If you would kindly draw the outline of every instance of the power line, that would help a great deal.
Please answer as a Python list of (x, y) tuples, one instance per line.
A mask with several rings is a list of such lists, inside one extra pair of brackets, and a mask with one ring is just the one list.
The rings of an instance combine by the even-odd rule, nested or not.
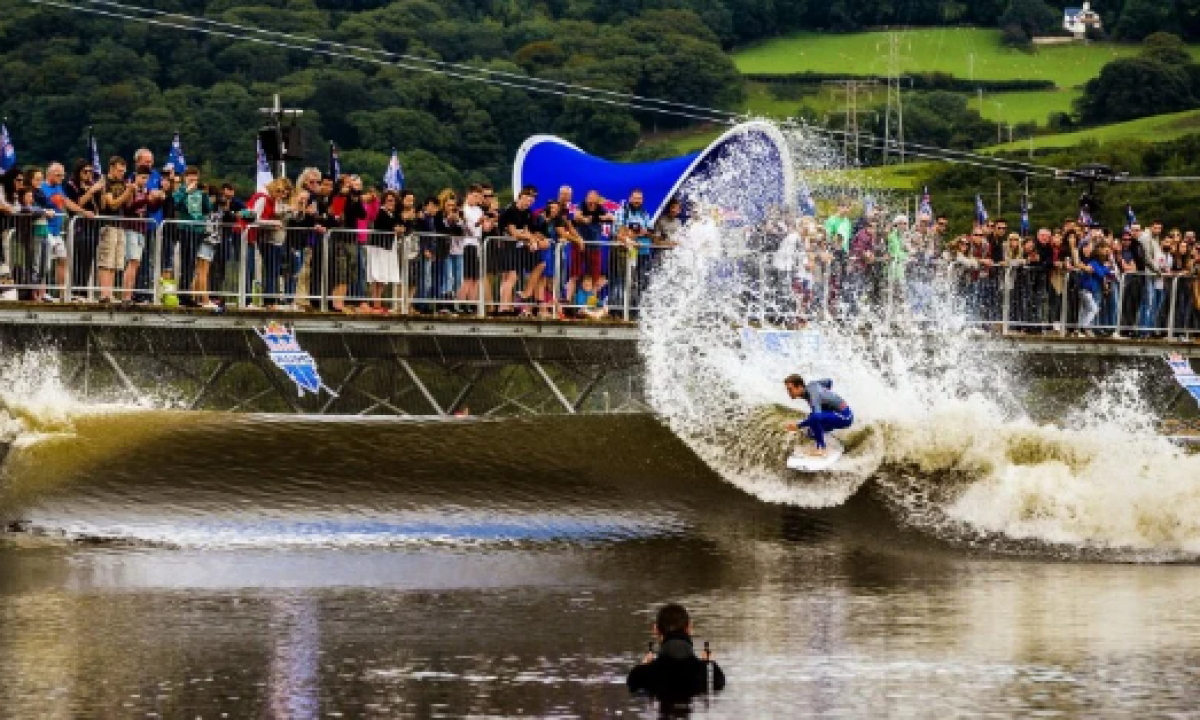
[(623, 99), (716, 114), (723, 114), (735, 119), (738, 114), (690, 104), (610, 90), (499, 70), (477, 67), (465, 64), (438, 60), (316, 38), (279, 31), (269, 30), (206, 18), (125, 4), (111, 0), (83, 0), (94, 5), (112, 7), (131, 12), (145, 13), (157, 16), (177, 18), (181, 20), (265, 35), (271, 35), (289, 40), (308, 43), (315, 43), (424, 64), (432, 66), (518, 80), (524, 82), (581, 91)]
[(633, 102), (579, 94), (551, 88), (513, 82), (455, 71), (416, 65), (406, 62), (368, 57), (314, 47), (298, 45), (267, 38), (245, 36), (218, 30), (200, 28), (93, 8), (83, 7), (55, 0), (28, 0), (29, 2), (79, 12), (180, 30), (244, 41), (292, 50), (297, 50), (385, 66), (391, 66), (527, 91), (663, 114), (719, 124), (734, 124), (739, 117), (717, 110), (711, 111), (724, 116), (699, 115), (678, 110), (643, 106)]
[[(901, 83), (903, 79), (901, 72), (901, 64), (908, 59), (900, 54), (900, 34), (892, 31), (888, 37), (887, 107), (885, 113), (885, 140), (891, 143), (893, 135), (892, 120), (894, 114), (897, 122), (895, 141), (898, 146), (901, 166), (905, 161), (905, 147), (903, 117), (903, 105)], [(888, 165), (888, 152), (885, 148), (883, 164)]]
[[(846, 132), (843, 137), (843, 151), (845, 160), (848, 165), (857, 165), (861, 163), (859, 123), (859, 115), (867, 111), (858, 109), (858, 95), (860, 91), (875, 87), (878, 83), (874, 80), (845, 79), (847, 80), (830, 80), (822, 83), (835, 87), (837, 92), (845, 93), (845, 124)], [(853, 144), (853, 155), (849, 152)]]
[[(88, 14), (282, 48), (310, 52), (332, 57), (406, 69), (510, 88), (690, 119), (709, 123), (731, 125), (748, 117), (721, 110), (570, 84), (451, 63), (401, 55), (329, 41), (308, 38), (173, 13), (131, 6), (105, 0), (86, 1), (135, 12), (147, 12), (191, 22), (235, 28), (267, 37), (258, 37), (90, 7), (85, 7), (57, 0), (28, 0), (33, 3)], [(907, 154), (938, 161), (970, 165), (997, 171), (1041, 174), (1056, 172), (1056, 168), (972, 153), (906, 142)], [(844, 132), (785, 121), (784, 126), (801, 127), (813, 132), (834, 135), (855, 143), (857, 149), (863, 141), (878, 150), (892, 147), (885, 138), (882, 146), (874, 135), (855, 132)], [(328, 48), (312, 47), (278, 40), (271, 37), (301, 38), (300, 42), (320, 43)], [(361, 55), (355, 52), (402, 58), (393, 60)], [(646, 106), (643, 102), (658, 103), (664, 107)], [(331, 48), (347, 48), (352, 52), (339, 51)], [(583, 92), (573, 92), (560, 88), (576, 89)], [(668, 106), (688, 108), (684, 110), (672, 109)]]

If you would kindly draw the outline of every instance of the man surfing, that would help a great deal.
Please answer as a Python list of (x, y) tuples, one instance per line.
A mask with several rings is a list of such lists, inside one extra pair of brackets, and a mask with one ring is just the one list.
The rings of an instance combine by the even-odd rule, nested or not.
[(789, 422), (784, 425), (784, 429), (789, 432), (796, 432), (802, 429), (806, 430), (815, 443), (815, 448), (806, 451), (806, 455), (813, 457), (825, 457), (827, 452), (824, 434), (830, 431), (849, 428), (853, 423), (853, 414), (845, 400), (832, 391), (832, 381), (827, 379), (818, 380), (807, 384), (799, 374), (794, 374), (787, 377), (784, 381), (786, 391), (791, 399), (803, 399), (809, 403), (811, 411), (807, 418), (801, 422)]

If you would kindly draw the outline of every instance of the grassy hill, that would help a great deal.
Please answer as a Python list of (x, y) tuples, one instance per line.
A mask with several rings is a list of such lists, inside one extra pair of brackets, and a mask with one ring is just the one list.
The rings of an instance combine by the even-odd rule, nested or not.
[(981, 105), (977, 98), (971, 98), (970, 106), (979, 111), (983, 118), (996, 122), (1018, 124), (1032, 122), (1043, 126), (1052, 113), (1070, 113), (1075, 100), (1082, 96), (1082, 91), (1074, 89), (1060, 89), (1053, 91), (1010, 92), (985, 94)]
[[(1045, 132), (1048, 118), (1054, 113), (1070, 113), (1085, 84), (1113, 59), (1140, 53), (1141, 46), (1110, 43), (1096, 43), (1043, 47), (1028, 53), (1003, 47), (997, 30), (974, 28), (912, 29), (902, 33), (905, 72), (944, 72), (960, 78), (974, 77), (983, 80), (1051, 80), (1056, 87), (1050, 90), (1010, 92), (985, 92), (981, 102), (977, 93), (963, 93), (986, 120), (1017, 125), (1035, 123)], [(806, 72), (871, 76), (886, 73), (885, 56), (888, 33), (872, 32), (846, 35), (798, 34), (735, 51), (734, 62), (743, 73), (785, 74)], [(1009, 144), (999, 144), (980, 152), (1025, 152), (1091, 145), (1112, 148), (1129, 141), (1166, 142), (1200, 131), (1200, 109), (1066, 133), (1044, 134)], [(830, 87), (815, 84), (779, 89), (765, 82), (750, 82), (743, 111), (754, 116), (781, 119), (803, 115), (819, 123), (829, 121), (835, 126), (843, 110), (842, 101)], [(873, 186), (908, 193), (916, 191), (937, 170), (937, 163), (916, 162), (906, 165), (853, 171)], [(714, 140), (723, 128), (700, 127), (651, 138), (679, 154), (698, 150)], [(881, 104), (885, 97), (882, 86), (871, 96), (860, 97), (861, 105)], [(1200, 46), (1191, 46), (1192, 53), (1200, 58)]]
[[(902, 32), (901, 54), (907, 58), (901, 63), (901, 72), (941, 72), (964, 78), (986, 80), (1050, 80), (1061, 88), (1079, 87), (1097, 75), (1104, 64), (1116, 58), (1138, 54), (1139, 46), (1110, 43), (1092, 43), (1042, 47), (1028, 53), (1002, 46), (999, 30), (978, 28), (924, 28)], [(733, 54), (735, 64), (742, 73), (784, 74), (808, 71), (835, 74), (864, 75), (887, 75), (888, 32), (869, 32), (844, 35), (803, 33), (746, 47)], [(1193, 48), (1193, 52), (1200, 58), (1200, 48)]]
[[(1074, 89), (1061, 89), (1050, 91), (1023, 91), (984, 94), (982, 105), (976, 95), (971, 96), (970, 105), (981, 112), (985, 119), (1012, 124), (1033, 123), (1044, 125), (1051, 114), (1071, 112), (1073, 102), (1082, 95), (1082, 91)], [(835, 116), (843, 113), (843, 101), (831, 88), (813, 87), (809, 93), (798, 99), (784, 100), (774, 96), (766, 84), (751, 82), (742, 110), (750, 115), (779, 119), (795, 117), (801, 108), (814, 112), (818, 121), (827, 115)], [(882, 86), (875, 92), (864, 96), (859, 100), (867, 104), (884, 101), (885, 97)]]
[[(1088, 143), (1102, 145), (1136, 141), (1161, 143), (1180, 138), (1189, 134), (1200, 132), (1200, 109), (1150, 117), (1073, 132), (1035, 137), (1033, 143), (1033, 150), (1071, 147)], [(988, 147), (985, 152), (1012, 151), (1024, 151), (1030, 149), (1030, 141)]]

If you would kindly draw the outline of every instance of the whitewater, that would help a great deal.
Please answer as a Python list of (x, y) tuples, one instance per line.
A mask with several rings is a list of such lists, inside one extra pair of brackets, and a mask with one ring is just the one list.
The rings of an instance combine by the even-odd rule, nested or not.
[[(746, 222), (714, 210), (751, 193), (756, 184), (755, 151), (726, 155), (722, 166), (687, 191), (700, 202), (681, 244), (689, 251), (666, 253), (645, 301), (641, 342), (650, 404), (673, 432), (726, 481), (762, 501), (813, 508), (839, 507), (859, 492), (878, 492), (903, 524), (949, 541), (1005, 551), (1136, 561), (1187, 561), (1200, 554), (1200, 456), (1190, 455), (1155, 431), (1160, 420), (1145, 399), (1139, 372), (1125, 369), (1093, 381), (1091, 391), (1072, 411), (1048, 424), (1028, 408), (1028, 381), (1010, 361), (981, 352), (956, 303), (935, 303), (931, 319), (920, 324), (888, 318), (883, 308), (865, 308), (854, 320), (796, 322), (791, 272), (763, 272), (762, 268), (791, 268), (789, 241), (774, 251), (748, 250)], [(788, 401), (781, 380), (797, 371), (807, 379), (830, 378), (855, 411), (856, 426), (843, 434), (848, 454), (831, 472), (818, 476), (799, 475), (783, 468), (798, 439), (782, 429), (783, 422), (802, 418), (808, 407)], [(865, 192), (838, 178), (834, 154), (799, 130), (791, 135), (798, 174), (827, 196), (850, 197), (861, 206)], [(871, 197), (883, 216), (889, 217), (886, 198)], [(776, 320), (792, 313), (786, 328)]]

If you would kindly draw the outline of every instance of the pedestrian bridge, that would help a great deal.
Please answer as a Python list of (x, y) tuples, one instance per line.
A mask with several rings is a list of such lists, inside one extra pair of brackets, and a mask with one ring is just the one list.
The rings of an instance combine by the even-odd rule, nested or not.
[[(110, 310), (62, 305), (0, 305), (0, 342), (7, 356), (27, 352), (49, 353), (36, 364), (58, 374), (66, 386), (79, 398), (202, 410), (320, 414), (503, 415), (647, 412), (638, 346), (638, 324), (619, 321), (532, 321), (434, 316), (351, 316), (327, 313), (204, 312), (155, 308)], [(1114, 362), (1156, 362), (1169, 351), (1200, 358), (1200, 343), (1002, 334), (998, 331), (977, 336), (980, 352), (1015, 354), (1039, 373), (1069, 372), (1075, 374), (1101, 372)], [(317, 361), (325, 383), (334, 392), (302, 397), (270, 360), (265, 345), (255, 332), (271, 320), (291, 325), (302, 345)]]

